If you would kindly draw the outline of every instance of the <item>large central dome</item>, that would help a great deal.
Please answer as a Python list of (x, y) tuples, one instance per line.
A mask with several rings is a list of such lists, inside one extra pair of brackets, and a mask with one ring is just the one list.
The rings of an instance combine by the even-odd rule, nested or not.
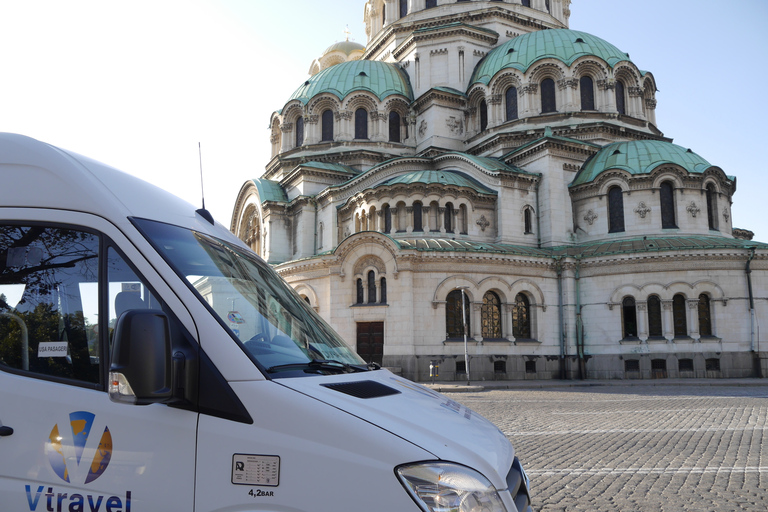
[(530, 66), (540, 60), (551, 58), (559, 60), (569, 66), (577, 59), (584, 56), (595, 56), (603, 60), (612, 68), (621, 61), (630, 61), (629, 56), (610, 43), (600, 38), (587, 33), (568, 29), (553, 29), (551, 30), (540, 30), (513, 38), (493, 50), (479, 63), (474, 72), (471, 84), (479, 82), (487, 84), (498, 71), (508, 68), (514, 68), (523, 72), (527, 71)]

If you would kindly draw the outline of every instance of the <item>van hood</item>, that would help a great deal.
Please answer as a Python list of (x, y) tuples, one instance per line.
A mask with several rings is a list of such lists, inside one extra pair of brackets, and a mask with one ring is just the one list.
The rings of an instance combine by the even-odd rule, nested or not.
[(514, 458), (514, 449), (504, 435), (495, 425), (470, 409), (445, 396), (430, 389), (393, 374), (385, 369), (361, 373), (330, 376), (274, 379), (274, 382), (333, 406), (408, 441), (433, 454), (437, 459), (459, 463), (477, 469), (499, 489), (506, 489), (506, 477)]

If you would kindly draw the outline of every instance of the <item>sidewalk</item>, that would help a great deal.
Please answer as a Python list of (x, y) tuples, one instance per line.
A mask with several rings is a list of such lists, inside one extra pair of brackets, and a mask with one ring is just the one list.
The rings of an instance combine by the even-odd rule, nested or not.
[(614, 386), (734, 386), (738, 387), (755, 386), (768, 386), (768, 378), (718, 379), (624, 379), (602, 380), (529, 380), (499, 381), (471, 381), (469, 385), (465, 382), (458, 381), (450, 382), (420, 382), (425, 386), (436, 391), (443, 393), (478, 392), (490, 390), (500, 390), (504, 389), (513, 390), (585, 387)]

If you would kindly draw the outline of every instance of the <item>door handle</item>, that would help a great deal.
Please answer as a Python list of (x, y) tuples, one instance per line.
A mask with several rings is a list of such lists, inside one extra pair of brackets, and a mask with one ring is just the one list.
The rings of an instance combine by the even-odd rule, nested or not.
[(6, 426), (0, 426), (0, 436), (9, 436), (13, 434), (14, 432), (13, 428)]

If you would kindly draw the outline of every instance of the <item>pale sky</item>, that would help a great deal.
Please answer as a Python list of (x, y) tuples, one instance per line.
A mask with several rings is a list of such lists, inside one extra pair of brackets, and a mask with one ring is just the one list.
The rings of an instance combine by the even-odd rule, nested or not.
[[(218, 221), (229, 226), (236, 195), (245, 180), (260, 177), (270, 156), (268, 119), (306, 79), (310, 63), (330, 45), (345, 38), (344, 30), (348, 25), (353, 40), (366, 44), (363, 20), (364, 0), (294, 1), (242, 0), (0, 0), (0, 131), (24, 134), (102, 161), (166, 189), (199, 206), (200, 190), (198, 147), (201, 143), (206, 206)], [(761, 205), (768, 183), (763, 162), (757, 158), (764, 143), (760, 127), (768, 117), (764, 88), (768, 78), (763, 56), (768, 49), (768, 0), (642, 0), (572, 0), (570, 28), (599, 36), (626, 52), (639, 68), (653, 72), (657, 83), (657, 125), (667, 136), (738, 178), (733, 208), (734, 226), (755, 231), (755, 240), (768, 242), (768, 217)]]

